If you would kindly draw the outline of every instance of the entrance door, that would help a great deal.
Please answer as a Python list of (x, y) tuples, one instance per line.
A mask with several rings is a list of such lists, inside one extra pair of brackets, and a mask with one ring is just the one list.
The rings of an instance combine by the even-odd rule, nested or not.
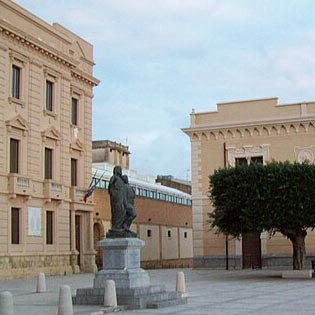
[(250, 269), (248, 268), (254, 269), (261, 268), (261, 244), (260, 233), (256, 232), (252, 232), (254, 233), (247, 233), (242, 235), (242, 259), (243, 269)]
[(81, 254), (80, 256), (81, 248), (81, 219), (80, 215), (75, 215), (75, 245), (76, 249), (79, 253), (77, 257), (77, 265), (80, 266), (80, 262)]

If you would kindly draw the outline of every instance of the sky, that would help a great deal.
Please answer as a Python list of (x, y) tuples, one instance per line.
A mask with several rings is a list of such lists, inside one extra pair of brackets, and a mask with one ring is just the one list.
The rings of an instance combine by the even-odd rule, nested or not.
[(182, 179), (190, 179), (190, 138), (182, 132), (181, 128), (189, 127), (192, 108), (197, 112), (214, 111), (217, 103), (261, 98), (278, 97), (280, 103), (315, 101), (315, 4), (312, 0), (88, 0), (15, 0), (15, 2), (50, 24), (56, 21), (94, 45), (94, 76), (102, 82), (94, 89), (93, 108), (93, 140), (110, 140), (130, 146), (130, 167), (142, 175), (170, 175)]

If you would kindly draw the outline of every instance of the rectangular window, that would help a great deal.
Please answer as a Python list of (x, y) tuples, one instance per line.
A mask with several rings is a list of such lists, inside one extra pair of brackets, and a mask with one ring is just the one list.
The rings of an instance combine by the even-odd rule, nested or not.
[(11, 208), (11, 243), (14, 244), (20, 244), (20, 209), (18, 208)]
[(53, 212), (51, 211), (46, 211), (46, 244), (53, 244)]
[(152, 235), (152, 233), (150, 229), (148, 229), (147, 232), (147, 237), (151, 237)]
[(71, 116), (71, 123), (76, 126), (78, 125), (78, 99), (74, 98), (72, 98)]
[(71, 158), (71, 186), (77, 186), (77, 159), (75, 159)]
[(21, 68), (15, 65), (12, 65), (12, 82), (11, 95), (13, 98), (20, 99), (21, 87)]
[(254, 157), (251, 157), (251, 161), (249, 162), (259, 164), (263, 164), (263, 156), (258, 156)]
[(171, 236), (171, 230), (168, 230), (168, 238), (172, 237)]
[(10, 173), (19, 173), (19, 140), (18, 140), (11, 138), (10, 141)]
[(53, 177), (53, 150), (48, 148), (45, 148), (45, 179), (52, 179)]
[(46, 110), (53, 112), (53, 108), (54, 88), (54, 83), (48, 80), (46, 80)]
[(247, 159), (245, 157), (243, 158), (235, 158), (235, 165), (238, 166), (244, 165), (248, 165)]

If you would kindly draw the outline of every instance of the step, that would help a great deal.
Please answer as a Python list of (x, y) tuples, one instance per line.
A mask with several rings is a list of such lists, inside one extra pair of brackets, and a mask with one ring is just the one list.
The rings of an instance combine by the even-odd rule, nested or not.
[(116, 289), (116, 291), (117, 295), (122, 296), (139, 296), (157, 293), (166, 291), (166, 287), (163, 285), (151, 285), (153, 286), (140, 287), (136, 288), (122, 289), (123, 288)]
[(167, 300), (163, 300), (150, 303), (148, 303), (146, 307), (149, 309), (156, 309), (173, 306), (175, 305), (186, 304), (187, 302), (187, 297), (183, 297), (185, 298), (180, 298)]
[[(158, 285), (156, 286), (151, 286), (138, 288), (126, 289), (122, 289), (116, 290), (117, 295), (117, 299), (118, 305), (124, 306), (129, 309), (142, 309), (147, 307), (147, 305), (152, 305), (151, 308), (167, 307), (168, 304), (173, 305), (185, 303), (178, 292), (174, 291), (166, 291), (165, 286)], [(105, 288), (81, 288), (81, 289), (77, 289), (76, 296), (73, 297), (73, 303), (79, 305), (103, 305), (104, 301)], [(187, 297), (185, 300), (187, 301)]]
[(117, 298), (119, 306), (120, 305), (125, 305), (130, 309), (141, 309), (146, 308), (147, 304), (153, 303), (161, 301), (171, 300), (175, 300), (179, 297), (177, 292), (173, 291), (174, 292), (164, 291), (162, 292), (135, 297), (133, 296), (123, 296), (125, 297), (119, 296)]

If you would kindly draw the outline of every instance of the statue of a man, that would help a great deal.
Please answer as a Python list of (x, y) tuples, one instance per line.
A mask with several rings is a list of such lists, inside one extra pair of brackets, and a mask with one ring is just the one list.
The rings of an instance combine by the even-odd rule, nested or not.
[(135, 193), (132, 188), (128, 183), (128, 178), (126, 175), (122, 176), (122, 170), (120, 166), (115, 166), (113, 170), (113, 174), (110, 180), (108, 190), (110, 196), (111, 212), (112, 219), (111, 222), (111, 229), (106, 233), (106, 237), (110, 238), (129, 237), (137, 237), (137, 234), (129, 230), (133, 219), (136, 217), (136, 211), (134, 205)]
[(109, 184), (108, 191), (110, 195), (111, 213), (112, 217), (112, 226), (111, 228), (113, 231), (118, 230), (122, 230), (124, 229), (123, 225), (125, 221), (126, 216), (125, 199), (125, 184), (122, 178), (122, 170), (120, 166), (115, 166), (113, 170), (113, 174), (110, 180)]
[(125, 204), (126, 214), (125, 219), (123, 225), (123, 227), (126, 231), (130, 231), (130, 227), (133, 220), (135, 219), (136, 215), (136, 211), (134, 203), (135, 197), (135, 192), (131, 186), (129, 184), (128, 176), (123, 174), (122, 178), (125, 184)]

